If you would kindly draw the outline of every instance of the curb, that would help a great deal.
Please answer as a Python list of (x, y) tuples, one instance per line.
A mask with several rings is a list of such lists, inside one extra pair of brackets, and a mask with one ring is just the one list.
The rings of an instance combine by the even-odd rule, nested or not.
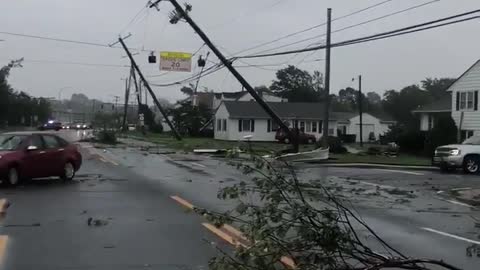
[(324, 167), (340, 167), (361, 168), (370, 168), (391, 169), (406, 169), (411, 170), (432, 171), (439, 171), (439, 168), (430, 166), (408, 166), (398, 165), (386, 164), (364, 163), (307, 163), (309, 164), (313, 164), (318, 165)]

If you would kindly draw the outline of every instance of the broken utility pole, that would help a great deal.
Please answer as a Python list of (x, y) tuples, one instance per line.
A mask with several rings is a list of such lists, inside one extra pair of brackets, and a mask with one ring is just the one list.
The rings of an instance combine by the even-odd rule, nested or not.
[(325, 101), (324, 115), (323, 128), (322, 145), (325, 147), (329, 147), (328, 139), (329, 133), (329, 124), (330, 102), (330, 61), (331, 39), (331, 17), (332, 9), (328, 7), (327, 14), (327, 24), (326, 43), (326, 47), (325, 70), (325, 90), (324, 88), (325, 96)]
[(119, 41), (127, 54), (130, 60), (132, 65), (137, 72), (144, 85), (147, 89), (151, 96), (155, 104), (161, 113), (174, 135), (177, 140), (181, 140), (181, 138), (179, 134), (169, 119), (168, 116), (165, 111), (162, 107), (157, 98), (155, 94), (151, 88), (148, 82), (145, 78), (135, 61), (129, 50), (121, 37), (119, 37)]
[[(284, 130), (293, 143), (294, 151), (298, 152), (299, 148), (297, 136), (289, 128), (270, 107), (257, 93), (241, 74), (233, 67), (232, 62), (225, 57), (214, 45), (203, 31), (193, 20), (183, 8), (176, 0), (168, 0), (171, 2), (175, 9), (173, 16), (170, 20), (171, 23), (175, 23), (183, 19), (188, 23), (217, 57), (227, 68), (232, 74), (271, 118), (277, 123), (282, 130)], [(149, 6), (150, 8), (157, 7), (162, 0), (157, 0)], [(186, 6), (191, 10), (191, 5)]]

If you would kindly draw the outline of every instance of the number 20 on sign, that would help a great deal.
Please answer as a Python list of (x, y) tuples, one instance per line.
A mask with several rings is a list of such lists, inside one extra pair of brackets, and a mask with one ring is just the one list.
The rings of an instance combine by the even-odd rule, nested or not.
[(191, 64), (192, 55), (191, 53), (177, 52), (160, 52), (160, 70), (167, 71), (187, 72), (191, 72), (191, 68), (192, 62)]

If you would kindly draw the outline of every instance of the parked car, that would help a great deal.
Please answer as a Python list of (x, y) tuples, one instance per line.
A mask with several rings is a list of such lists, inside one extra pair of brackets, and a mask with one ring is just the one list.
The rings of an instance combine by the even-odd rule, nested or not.
[(0, 134), (0, 178), (2, 182), (11, 185), (16, 185), (22, 180), (27, 179), (57, 176), (64, 180), (70, 180), (74, 178), (76, 171), (78, 171), (82, 163), (82, 157), (76, 146), (55, 135), (51, 134), (30, 132), (15, 132)]
[(51, 120), (46, 123), (38, 127), (38, 129), (43, 131), (44, 130), (53, 130), (58, 131), (62, 129), (62, 123), (55, 121)]
[[(299, 143), (304, 144), (312, 144), (316, 142), (316, 137), (313, 135), (305, 133), (301, 131), (299, 131), (299, 139), (300, 139)], [(275, 138), (276, 140), (282, 143), (286, 143), (286, 144), (290, 143), (290, 139), (288, 138), (288, 134), (285, 133), (282, 129), (278, 129), (276, 133)], [(292, 131), (290, 132), (295, 132), (294, 129), (289, 129)]]
[(437, 147), (432, 162), (434, 166), (439, 166), (443, 171), (447, 171), (451, 169), (457, 168), (461, 168), (467, 173), (475, 174), (476, 173), (480, 173), (480, 136), (473, 136), (466, 140), (461, 144), (454, 144)]

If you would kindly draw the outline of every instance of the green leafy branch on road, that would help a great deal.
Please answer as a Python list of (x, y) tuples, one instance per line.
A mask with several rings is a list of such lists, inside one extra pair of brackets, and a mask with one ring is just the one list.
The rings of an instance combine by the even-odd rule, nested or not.
[[(226, 200), (236, 200), (238, 203), (234, 210), (224, 213), (216, 213), (201, 209), (196, 210), (220, 228), (223, 224), (235, 224), (244, 235), (240, 238), (240, 243), (232, 254), (222, 251), (224, 255), (211, 259), (210, 266), (212, 270), (254, 269), (270, 270), (289, 267), (278, 263), (286, 258), (292, 261), (296, 269), (334, 269), (357, 270), (396, 268), (401, 269), (429, 269), (433, 266), (453, 270), (457, 268), (442, 261), (407, 257), (386, 242), (353, 211), (322, 185), (322, 181), (303, 181), (297, 177), (295, 171), (286, 163), (276, 164), (260, 157), (252, 156), (251, 163), (231, 163), (245, 174), (252, 176), (252, 182), (244, 182), (224, 188), (218, 192), (218, 198)], [(362, 240), (365, 235), (359, 235), (360, 231), (369, 233), (368, 238), (376, 241), (375, 247), (382, 247), (382, 251), (373, 251), (372, 242), (367, 243)]]

